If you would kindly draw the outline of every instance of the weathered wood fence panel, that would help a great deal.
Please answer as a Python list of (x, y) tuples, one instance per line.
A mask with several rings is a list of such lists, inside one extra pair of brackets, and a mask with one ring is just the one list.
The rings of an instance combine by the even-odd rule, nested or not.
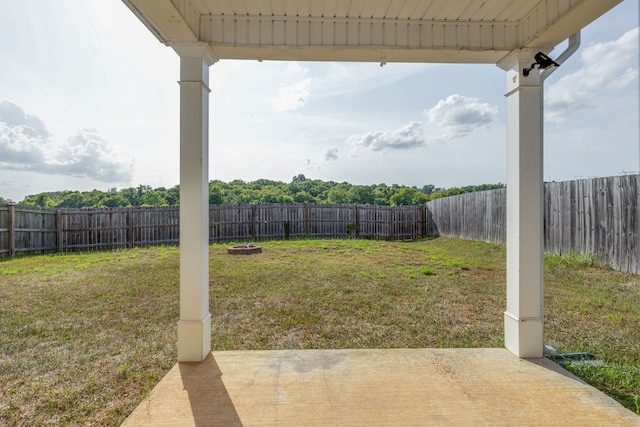
[(393, 227), (393, 231), (391, 235), (396, 239), (411, 239), (420, 238), (426, 236), (427, 227), (426, 222), (427, 220), (426, 209), (422, 208), (416, 209), (416, 206), (393, 206), (391, 209), (392, 219), (391, 223)]
[(605, 178), (546, 184), (545, 201), (545, 249), (550, 252), (561, 254), (584, 252), (594, 254), (599, 264), (606, 265), (618, 270), (634, 272), (640, 274), (640, 250), (638, 244), (640, 240), (640, 210), (639, 206), (640, 174)]
[(347, 230), (348, 223), (356, 223), (356, 205), (340, 204), (333, 205), (313, 204), (307, 205), (308, 221), (309, 228), (308, 231), (308, 237), (315, 238), (344, 238), (349, 237)]
[(19, 253), (31, 252), (40, 253), (54, 252), (58, 250), (56, 226), (56, 212), (49, 209), (34, 207), (20, 207), (13, 204), (0, 207), (0, 256), (13, 256)]
[(56, 222), (56, 213), (46, 209), (34, 207), (30, 207), (26, 209), (16, 209), (14, 226), (15, 232), (15, 244), (14, 248), (15, 252), (37, 252), (41, 253), (48, 252), (52, 252), (57, 250), (57, 238), (55, 226)]
[(505, 244), (506, 240), (506, 189), (498, 189), (464, 194), (437, 199), (428, 203), (429, 213), (432, 219), (430, 234), (437, 234), (454, 237)]
[[(600, 265), (608, 265), (615, 269), (640, 274), (640, 210), (639, 206), (640, 174), (574, 181), (546, 183), (544, 189), (544, 246), (546, 252), (559, 254), (582, 253), (593, 254)], [(506, 189), (498, 189), (437, 199), (428, 203), (429, 233), (504, 244), (506, 240)]]
[(13, 247), (13, 226), (11, 217), (14, 215), (14, 205), (7, 205), (5, 206), (0, 206), (0, 256), (14, 256)]
[(380, 239), (393, 234), (391, 227), (392, 219), (392, 211), (390, 206), (372, 206), (360, 205), (358, 222), (359, 226), (356, 231), (357, 237), (361, 237), (373, 239)]
[(58, 222), (57, 229), (59, 244), (59, 250), (69, 251), (78, 250), (92, 250), (125, 247), (172, 244), (178, 244), (179, 218), (179, 209), (175, 207), (156, 207), (152, 208), (120, 208), (98, 209), (66, 209), (57, 211)]
[[(179, 207), (83, 209), (63, 209), (57, 210), (11, 205), (0, 207), (0, 256), (13, 256), (18, 252), (36, 252), (94, 250), (155, 245), (170, 245), (179, 243)], [(378, 239), (410, 239), (424, 237), (428, 228), (426, 206), (404, 206), (400, 207), (356, 205), (282, 204), (265, 204), (261, 205), (210, 205), (209, 238), (211, 242), (249, 241), (290, 238), (341, 238), (354, 237)]]
[(211, 242), (226, 241), (235, 241), (245, 239), (246, 236), (255, 235), (255, 225), (252, 220), (253, 214), (251, 205), (210, 205), (209, 233), (209, 238)]
[(131, 223), (130, 227), (133, 237), (129, 244), (131, 246), (166, 245), (179, 244), (179, 207), (174, 206), (172, 207), (136, 208), (131, 208)]
[(84, 210), (61, 210), (58, 216), (59, 220), (58, 230), (61, 234), (62, 250), (93, 250), (128, 246), (127, 238), (128, 222), (128, 211), (120, 209), (86, 209)]

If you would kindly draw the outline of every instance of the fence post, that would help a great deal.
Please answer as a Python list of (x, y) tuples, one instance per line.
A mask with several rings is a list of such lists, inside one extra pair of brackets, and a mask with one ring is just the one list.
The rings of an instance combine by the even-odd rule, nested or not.
[(132, 248), (134, 244), (133, 222), (133, 207), (132, 205), (129, 209), (128, 216), (127, 214), (128, 232), (129, 236), (128, 241), (128, 248)]
[(425, 203), (420, 211), (421, 217), (421, 228), (420, 230), (421, 238), (425, 238), (427, 235), (427, 231), (428, 229), (427, 224), (427, 220), (428, 216), (427, 213), (428, 207), (427, 209), (427, 204)]
[(395, 207), (391, 205), (390, 209), (389, 224), (389, 240), (393, 240), (394, 236), (395, 215)]
[(252, 219), (251, 217), (252, 225), (252, 230), (251, 234), (252, 236), (250, 240), (257, 241), (258, 241), (257, 231), (257, 221), (256, 217), (257, 211), (257, 205), (253, 204), (251, 206), (251, 213)]
[(15, 203), (11, 202), (7, 204), (9, 209), (8, 212), (8, 253), (9, 257), (15, 257)]
[(309, 238), (309, 207), (307, 202), (305, 200), (304, 205), (304, 219), (303, 217), (304, 225), (304, 230), (305, 238)]
[(355, 218), (356, 228), (355, 230), (356, 238), (359, 238), (360, 230), (360, 222), (359, 207), (357, 203), (355, 205), (354, 203), (355, 211)]
[(63, 244), (64, 240), (62, 222), (62, 213), (60, 209), (56, 210), (56, 246), (57, 252), (62, 252), (63, 250)]

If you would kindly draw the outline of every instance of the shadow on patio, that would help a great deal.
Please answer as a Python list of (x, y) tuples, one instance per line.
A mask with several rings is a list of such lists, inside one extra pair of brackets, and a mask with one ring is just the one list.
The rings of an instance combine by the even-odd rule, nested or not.
[(640, 418), (599, 391), (586, 384), (547, 359), (520, 359), (505, 349), (364, 349), (360, 350), (303, 350), (214, 352), (202, 363), (178, 363), (129, 417), (122, 426), (228, 426), (391, 425), (462, 425), (518, 426), (533, 425), (594, 426), (640, 426)]

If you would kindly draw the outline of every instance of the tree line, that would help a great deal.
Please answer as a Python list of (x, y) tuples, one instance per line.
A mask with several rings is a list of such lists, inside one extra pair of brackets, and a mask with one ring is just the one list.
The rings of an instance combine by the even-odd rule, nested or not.
[[(300, 173), (288, 183), (265, 179), (248, 182), (241, 180), (226, 182), (215, 180), (209, 182), (209, 204), (216, 204), (306, 203), (393, 205), (421, 205), (431, 200), (447, 196), (504, 187), (504, 184), (486, 184), (447, 188), (438, 188), (430, 184), (421, 187), (392, 184), (356, 185), (345, 182), (340, 183), (307, 178)], [(179, 204), (179, 185), (169, 188), (161, 187), (153, 188), (147, 185), (120, 189), (112, 188), (106, 191), (95, 190), (89, 191), (65, 191), (45, 192), (28, 196), (17, 204), (54, 208), (96, 208), (152, 206), (170, 206)], [(6, 200), (0, 197), (0, 204), (7, 204)]]

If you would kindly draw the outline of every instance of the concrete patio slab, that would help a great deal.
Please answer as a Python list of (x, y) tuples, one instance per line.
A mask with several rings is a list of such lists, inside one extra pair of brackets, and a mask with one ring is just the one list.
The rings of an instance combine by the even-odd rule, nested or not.
[(178, 363), (123, 423), (123, 427), (146, 426), (440, 426), (640, 426), (640, 417), (547, 359), (520, 359), (505, 349), (363, 349), (359, 350), (305, 350), (213, 352), (201, 363)]

